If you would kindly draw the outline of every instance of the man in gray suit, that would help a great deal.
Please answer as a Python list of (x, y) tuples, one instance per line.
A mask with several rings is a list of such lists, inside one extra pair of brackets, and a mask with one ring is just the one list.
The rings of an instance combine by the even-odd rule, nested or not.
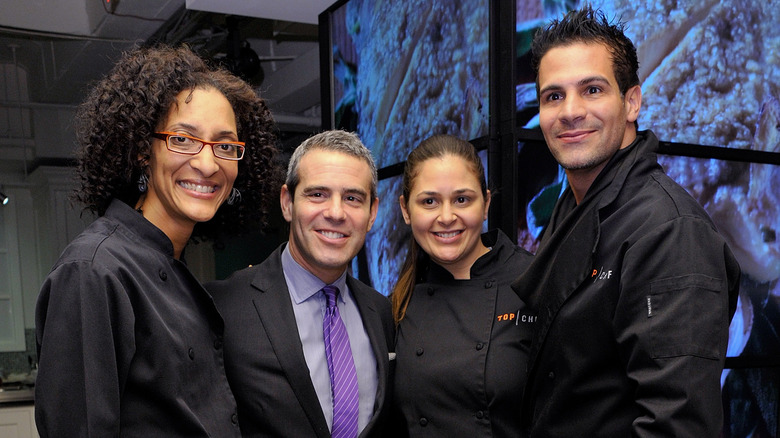
[[(228, 279), (207, 285), (225, 321), (224, 353), (227, 376), (237, 402), (239, 422), (243, 436), (294, 437), (380, 436), (390, 403), (391, 383), (390, 358), (394, 343), (394, 327), (388, 299), (348, 274), (347, 267), (362, 246), (377, 214), (377, 174), (372, 155), (356, 135), (342, 131), (327, 131), (305, 140), (292, 155), (280, 197), (282, 212), (290, 226), (289, 241), (278, 248), (261, 264), (238, 271)], [(349, 368), (355, 371), (342, 371), (331, 357), (330, 335), (323, 325), (328, 326), (334, 300), (332, 291), (328, 300), (326, 290), (336, 290), (336, 312), (348, 334)], [(354, 405), (345, 416), (338, 380), (342, 374), (351, 374)], [(350, 417), (345, 423), (339, 418)]]

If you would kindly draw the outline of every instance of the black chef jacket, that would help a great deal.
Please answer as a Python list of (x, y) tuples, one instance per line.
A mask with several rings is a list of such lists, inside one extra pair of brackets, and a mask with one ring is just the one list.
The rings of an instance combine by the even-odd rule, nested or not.
[(432, 262), (422, 281), (415, 286), (405, 315), (398, 328), (396, 349), (395, 404), (411, 437), (518, 437), (520, 433), (519, 413), (520, 398), (524, 385), (527, 354), (534, 319), (509, 285), (529, 265), (532, 255), (513, 244), (503, 232), (495, 230), (482, 236), (483, 243), (492, 249), (473, 264), (470, 280), (455, 280), (447, 270)]
[(223, 322), (210, 296), (181, 261), (174, 258), (172, 244), (165, 234), (127, 205), (115, 199), (104, 216), (96, 220), (66, 248), (42, 286), (36, 309), (36, 334), (39, 362), (35, 393), (36, 422), (41, 437), (93, 436), (152, 437), (239, 436), (235, 402), (224, 372), (222, 349)]
[(718, 437), (722, 422), (720, 379), (727, 347), (729, 322), (735, 310), (740, 274), (738, 263), (703, 208), (688, 193), (665, 174), (655, 158), (658, 142), (652, 131), (645, 131), (628, 147), (618, 151), (602, 171), (578, 205), (568, 188), (559, 200), (533, 263), (512, 287), (538, 311), (537, 329), (529, 357), (529, 373), (522, 413), (529, 437)]

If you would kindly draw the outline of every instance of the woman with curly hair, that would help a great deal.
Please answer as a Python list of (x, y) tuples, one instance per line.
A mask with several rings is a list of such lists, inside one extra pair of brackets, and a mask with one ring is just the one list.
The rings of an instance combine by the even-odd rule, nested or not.
[(68, 245), (43, 284), (36, 308), (36, 335), (39, 363), (36, 387), (36, 421), (40, 436), (239, 436), (235, 401), (226, 379), (221, 348), (223, 321), (210, 296), (188, 269), (182, 258), (186, 244), (194, 237), (205, 238), (241, 230), (262, 222), (277, 187), (274, 123), (266, 104), (242, 79), (208, 65), (188, 48), (140, 48), (125, 54), (108, 76), (98, 83), (77, 112), (78, 170), (81, 186), (75, 198), (100, 217)]

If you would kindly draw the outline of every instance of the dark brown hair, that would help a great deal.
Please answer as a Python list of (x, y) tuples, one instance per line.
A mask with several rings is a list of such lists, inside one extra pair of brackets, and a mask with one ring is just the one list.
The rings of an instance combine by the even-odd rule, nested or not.
[[(404, 167), (402, 190), (404, 201), (408, 204), (414, 181), (419, 173), (420, 166), (426, 161), (433, 158), (442, 158), (446, 156), (453, 156), (461, 158), (466, 161), (479, 182), (483, 198), (487, 199), (487, 187), (483, 164), (472, 144), (466, 141), (450, 135), (435, 135), (423, 141), (410, 153)], [(410, 240), (407, 255), (399, 274), (399, 279), (392, 291), (390, 296), (394, 318), (397, 324), (403, 319), (415, 285), (418, 281), (423, 270), (428, 263), (430, 259), (413, 237)]]
[(629, 88), (640, 84), (638, 76), (638, 60), (635, 46), (624, 32), (625, 24), (620, 22), (610, 22), (602, 12), (594, 9), (589, 5), (580, 10), (571, 11), (559, 20), (554, 20), (546, 27), (538, 30), (534, 37), (531, 46), (533, 68), (537, 75), (537, 97), (539, 91), (538, 74), (541, 58), (551, 49), (576, 43), (599, 43), (605, 45), (612, 57), (613, 72), (617, 81), (621, 95), (625, 95)]

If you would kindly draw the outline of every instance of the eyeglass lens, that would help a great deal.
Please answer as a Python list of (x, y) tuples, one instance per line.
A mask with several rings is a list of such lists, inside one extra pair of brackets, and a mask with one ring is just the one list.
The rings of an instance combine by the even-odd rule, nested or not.
[[(206, 143), (195, 139), (183, 136), (169, 135), (167, 143), (170, 150), (177, 152), (187, 154), (198, 154)], [(211, 145), (214, 155), (220, 158), (231, 160), (237, 160), (242, 158), (244, 153), (244, 146), (232, 143), (207, 143)]]

